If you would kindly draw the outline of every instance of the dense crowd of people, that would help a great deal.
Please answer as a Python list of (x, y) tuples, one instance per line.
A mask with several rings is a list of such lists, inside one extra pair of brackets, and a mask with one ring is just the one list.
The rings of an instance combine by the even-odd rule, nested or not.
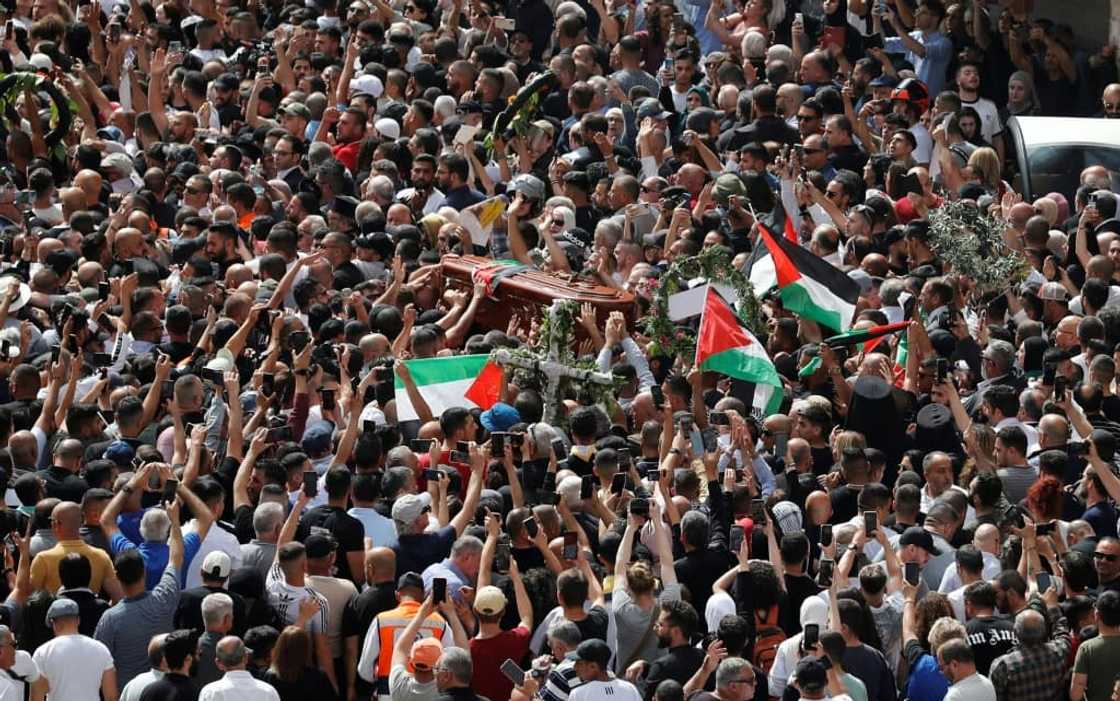
[[(1090, 165), (1075, 187), (1028, 200), (1008, 121), (1033, 116), (1120, 118), (1115, 49), (1086, 50), (1068, 25), (1042, 17), (1030, 0), (742, 0), (515, 0), (189, 0), (16, 0), (5, 5), (0, 76), (0, 488), (4, 565), (0, 591), (0, 701), (362, 700), (487, 701), (1114, 701), (1120, 698), (1120, 478), (1116, 467), (1120, 422), (1120, 218), (1109, 169)], [(722, 331), (773, 370), (772, 405), (731, 360), (709, 363), (651, 334), (666, 277), (695, 256), (745, 272), (759, 305), (732, 293)], [(983, 289), (944, 247), (938, 215), (962, 204), (999, 228), (1001, 249), (969, 269), (1022, 258), (1021, 275), (999, 290)], [(543, 357), (549, 295), (583, 303), (548, 365), (475, 360)], [(823, 318), (803, 310), (841, 293), (779, 259), (808, 260), (859, 292), (841, 314)], [(709, 311), (674, 317), (675, 339), (699, 338)], [(598, 370), (599, 391), (556, 374), (563, 363)], [(439, 372), (472, 364), (451, 391), (437, 391)], [(493, 376), (487, 402), (473, 394)]]

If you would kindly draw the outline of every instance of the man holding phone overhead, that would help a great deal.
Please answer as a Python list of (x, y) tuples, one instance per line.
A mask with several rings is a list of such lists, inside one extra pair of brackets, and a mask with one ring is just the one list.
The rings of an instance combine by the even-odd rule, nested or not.
[(489, 448), (481, 449), (471, 443), (470, 456), (470, 477), (462, 507), (449, 524), (433, 532), (428, 531), (432, 506), (430, 493), (402, 495), (396, 499), (392, 507), (392, 517), (398, 530), (398, 542), (394, 549), (398, 576), (410, 571), (422, 572), (429, 566), (448, 556), (454, 543), (472, 521), (481, 495), (483, 470), (489, 457)]

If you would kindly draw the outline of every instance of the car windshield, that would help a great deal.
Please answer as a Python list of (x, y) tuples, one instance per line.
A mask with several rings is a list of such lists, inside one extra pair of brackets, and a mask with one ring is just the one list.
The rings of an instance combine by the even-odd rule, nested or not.
[[(1106, 145), (1066, 144), (1040, 145), (1029, 149), (1030, 177), (1030, 191), (1033, 197), (1038, 197), (1050, 192), (1060, 192), (1072, 201), (1078, 187), (1081, 170), (1091, 165), (1102, 165), (1109, 171), (1113, 186), (1120, 182), (1120, 148)], [(1013, 181), (1013, 188), (1021, 191), (1021, 173)]]

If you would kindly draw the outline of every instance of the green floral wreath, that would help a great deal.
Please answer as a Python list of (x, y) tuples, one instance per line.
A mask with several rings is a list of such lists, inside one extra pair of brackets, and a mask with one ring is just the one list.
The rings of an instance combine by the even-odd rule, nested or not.
[[(580, 304), (572, 299), (556, 302), (556, 310), (553, 315), (546, 308), (534, 347), (523, 345), (515, 349), (506, 349), (510, 355), (528, 361), (540, 360), (556, 340), (558, 351), (558, 362), (573, 369), (592, 371), (599, 371), (595, 359), (577, 358), (573, 349), (574, 331), (580, 311)], [(615, 394), (622, 381), (618, 378), (611, 386), (568, 378), (562, 382), (560, 393), (563, 398), (573, 388), (581, 399), (606, 408), (616, 403)], [(511, 379), (519, 387), (535, 387), (543, 390), (546, 385), (546, 379), (543, 373), (529, 369), (511, 368)], [(559, 416), (545, 418), (551, 422), (562, 425), (566, 423), (565, 415), (561, 412)]]
[(1006, 224), (1001, 218), (989, 216), (972, 203), (957, 201), (944, 203), (929, 213), (929, 244), (932, 251), (954, 273), (968, 277), (974, 284), (973, 295), (975, 299), (993, 293), (1000, 293), (1022, 282), (1029, 272), (1030, 264), (1023, 254), (1008, 247), (1003, 237)]
[(736, 314), (759, 340), (765, 339), (767, 330), (762, 317), (760, 305), (747, 275), (733, 265), (727, 252), (722, 247), (707, 247), (697, 255), (678, 258), (660, 277), (658, 286), (653, 295), (650, 313), (643, 322), (644, 334), (651, 339), (650, 355), (691, 358), (695, 355), (695, 335), (669, 319), (668, 301), (671, 296), (685, 289), (689, 280), (700, 277), (705, 278), (711, 282), (727, 285), (733, 288), (739, 303)]

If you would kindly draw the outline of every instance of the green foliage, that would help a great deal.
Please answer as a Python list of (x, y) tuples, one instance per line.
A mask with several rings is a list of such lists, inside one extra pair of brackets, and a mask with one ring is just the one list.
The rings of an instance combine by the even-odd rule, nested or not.
[(1010, 248), (1003, 238), (1005, 222), (982, 212), (973, 204), (961, 201), (947, 202), (930, 212), (929, 246), (937, 257), (954, 273), (967, 277), (973, 283), (973, 294), (975, 298), (994, 293), (1000, 293), (1022, 282), (1029, 272), (1029, 263), (1023, 254)]
[(661, 275), (658, 288), (654, 292), (650, 313), (643, 322), (644, 334), (652, 340), (651, 354), (662, 354), (672, 358), (681, 357), (689, 359), (695, 356), (695, 338), (691, 331), (677, 325), (669, 318), (668, 301), (671, 296), (686, 289), (688, 281), (699, 277), (732, 287), (739, 302), (736, 312), (739, 318), (756, 337), (764, 339), (767, 333), (760, 306), (748, 277), (745, 273), (732, 265), (730, 258), (723, 248), (709, 246), (694, 256), (680, 257)]

